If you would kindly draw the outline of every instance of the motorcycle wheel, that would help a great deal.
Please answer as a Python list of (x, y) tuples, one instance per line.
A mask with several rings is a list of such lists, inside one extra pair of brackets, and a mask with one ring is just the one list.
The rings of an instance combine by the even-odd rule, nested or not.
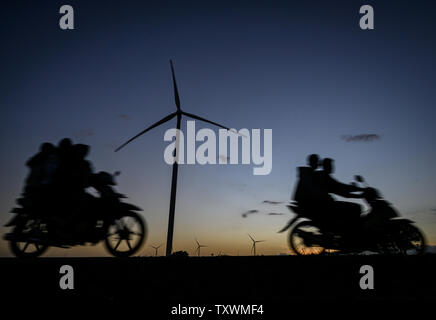
[(105, 245), (108, 251), (113, 255), (117, 257), (127, 257), (132, 255), (140, 249), (146, 239), (147, 233), (147, 229), (146, 224), (142, 218), (137, 213), (129, 213), (119, 218), (114, 220), (108, 225), (105, 238)]
[(16, 257), (29, 258), (34, 258), (39, 256), (43, 254), (48, 248), (48, 246), (31, 240), (31, 233), (46, 233), (47, 231), (42, 228), (40, 221), (30, 219), (26, 221), (15, 226), (13, 233), (13, 237), (16, 237), (18, 239), (23, 239), (27, 237), (30, 239), (28, 240), (11, 240), (9, 245), (12, 252)]
[(325, 252), (325, 248), (315, 243), (311, 243), (303, 238), (303, 234), (307, 235), (308, 237), (312, 236), (316, 237), (321, 235), (319, 228), (314, 226), (310, 221), (302, 221), (295, 226), (291, 231), (289, 235), (289, 244), (292, 250), (298, 255), (319, 255)]
[(419, 255), (424, 253), (426, 246), (426, 242), (424, 237), (421, 231), (416, 227), (410, 224), (405, 224), (401, 226), (399, 235), (398, 236), (399, 240), (397, 241), (397, 245), (401, 251), (405, 255)]

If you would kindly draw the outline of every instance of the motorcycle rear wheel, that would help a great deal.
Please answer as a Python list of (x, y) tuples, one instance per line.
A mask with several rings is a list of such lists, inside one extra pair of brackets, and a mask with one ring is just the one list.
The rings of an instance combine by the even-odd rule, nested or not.
[(298, 255), (319, 255), (325, 252), (325, 248), (320, 245), (315, 243), (311, 243), (303, 238), (302, 234), (307, 234), (307, 235), (316, 237), (321, 235), (319, 228), (314, 226), (310, 221), (302, 221), (293, 228), (289, 234), (289, 245), (294, 252)]
[(107, 228), (105, 239), (105, 245), (107, 250), (116, 257), (129, 257), (138, 251), (143, 245), (147, 235), (147, 227), (145, 222), (139, 214), (135, 213), (129, 213), (113, 221)]
[[(16, 257), (27, 258), (34, 258), (39, 256), (43, 254), (48, 248), (48, 246), (31, 240), (31, 233), (37, 231), (44, 232), (41, 228), (41, 223), (34, 219), (30, 219), (26, 221), (15, 226), (13, 230), (13, 239), (9, 242), (10, 249)], [(29, 240), (20, 240), (25, 238), (29, 236)]]

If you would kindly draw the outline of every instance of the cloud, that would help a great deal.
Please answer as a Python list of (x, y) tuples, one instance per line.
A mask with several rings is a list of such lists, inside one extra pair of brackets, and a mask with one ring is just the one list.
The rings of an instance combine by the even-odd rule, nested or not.
[(341, 138), (347, 142), (370, 142), (381, 139), (381, 136), (378, 134), (361, 134), (357, 135), (342, 135)]
[(261, 203), (267, 204), (271, 204), (275, 205), (283, 203), (284, 202), (278, 201), (265, 200)]
[(254, 214), (260, 212), (257, 210), (250, 210), (245, 212), (242, 214), (243, 219), (244, 218), (245, 218), (250, 214)]
[[(249, 215), (254, 214), (256, 214), (260, 212), (259, 210), (253, 209), (254, 210), (249, 210), (243, 213), (242, 216), (244, 218), (245, 218)], [(284, 215), (283, 213), (271, 212), (269, 213), (267, 213), (267, 215), (272, 216), (279, 216)]]

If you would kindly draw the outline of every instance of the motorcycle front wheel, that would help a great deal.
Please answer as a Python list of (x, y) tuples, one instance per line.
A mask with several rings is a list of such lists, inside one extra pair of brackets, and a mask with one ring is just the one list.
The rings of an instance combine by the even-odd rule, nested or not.
[(298, 255), (319, 255), (325, 252), (325, 248), (320, 245), (317, 241), (321, 235), (319, 228), (315, 226), (309, 221), (302, 221), (295, 226), (291, 231), (289, 235), (289, 244), (293, 251)]
[(399, 240), (397, 241), (397, 245), (401, 251), (405, 255), (419, 255), (424, 253), (426, 246), (426, 242), (424, 237), (421, 231), (416, 227), (410, 224), (403, 224), (400, 229)]
[(41, 224), (40, 220), (30, 219), (15, 226), (12, 233), (12, 238), (10, 241), (10, 248), (12, 252), (16, 257), (29, 258), (34, 258), (40, 256), (48, 249), (48, 245), (42, 244), (38, 241), (39, 234), (40, 235), (47, 232), (45, 228)]
[(129, 257), (138, 251), (144, 243), (147, 235), (147, 229), (146, 224), (142, 218), (136, 213), (128, 213), (123, 216), (114, 220), (108, 225), (105, 240), (105, 245), (108, 251), (113, 255), (117, 257)]

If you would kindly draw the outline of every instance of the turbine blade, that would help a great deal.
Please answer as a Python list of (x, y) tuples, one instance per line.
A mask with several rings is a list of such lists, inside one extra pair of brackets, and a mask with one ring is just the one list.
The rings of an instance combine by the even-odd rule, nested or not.
[(198, 120), (223, 128), (240, 136), (247, 138), (247, 136), (238, 132), (234, 129), (231, 129), (227, 127), (212, 121), (206, 119), (190, 113), (182, 111), (183, 116), (184, 115), (192, 118)]
[(156, 127), (170, 120), (177, 115), (177, 112), (175, 112), (167, 116), (150, 126), (133, 137), (124, 143), (115, 150), (116, 153), (118, 151), (128, 144), (143, 134)]
[(248, 235), (252, 241), (255, 241), (253, 237), (249, 234)]
[[(212, 121), (206, 119), (193, 114), (182, 111), (182, 115), (183, 114), (194, 119), (195, 119), (206, 122), (211, 124), (228, 130), (231, 131), (230, 128), (224, 126)], [(232, 132), (234, 132), (233, 130)]]
[(178, 110), (180, 110), (180, 100), (177, 86), (176, 81), (176, 79), (174, 69), (173, 62), (174, 61), (170, 60), (171, 69), (173, 82), (174, 91), (175, 103), (177, 107)]

